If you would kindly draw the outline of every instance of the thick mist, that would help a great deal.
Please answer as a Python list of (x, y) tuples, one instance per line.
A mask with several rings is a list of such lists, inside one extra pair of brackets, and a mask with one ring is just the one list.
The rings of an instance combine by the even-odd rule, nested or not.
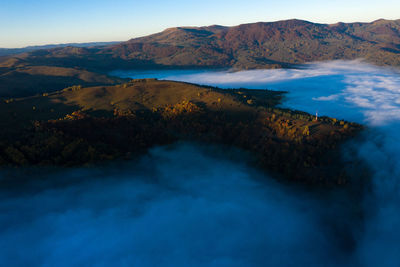
[(222, 71), (114, 72), (134, 78), (153, 77), (219, 86), (224, 88), (235, 87), (262, 88), (288, 91), (283, 106), (362, 123), (368, 126), (361, 137), (346, 144), (343, 150), (343, 157), (354, 157), (348, 151), (355, 151), (357, 159), (364, 161), (372, 173), (372, 185), (361, 200), (344, 189), (309, 192), (300, 186), (277, 183), (270, 175), (257, 171), (249, 162), (251, 158), (241, 151), (215, 146), (206, 146), (186, 143), (152, 149), (148, 154), (135, 161), (94, 168), (50, 170), (9, 170), (0, 172), (0, 266), (73, 266), (77, 265), (106, 266), (333, 266), (400, 266), (400, 134), (400, 75), (397, 70), (369, 65), (359, 61), (335, 61), (322, 63), (307, 64), (298, 69), (258, 70), (238, 72)]
[(392, 69), (385, 67), (378, 67), (359, 61), (333, 61), (329, 62), (305, 64), (296, 69), (277, 69), (255, 70), (235, 72), (229, 71), (196, 71), (192, 70), (176, 71), (146, 71), (142, 72), (132, 71), (116, 71), (112, 74), (123, 77), (140, 78), (147, 77), (188, 82), (225, 88), (237, 88), (242, 87), (247, 88), (279, 90), (288, 92), (283, 106), (291, 108), (306, 111), (313, 114), (317, 112), (321, 115), (333, 116), (338, 118), (365, 123), (371, 125), (389, 123), (394, 120), (400, 120), (400, 73), (398, 69)]
[[(258, 70), (235, 72), (230, 71), (189, 73), (169, 73), (164, 76), (160, 73), (154, 72), (153, 77), (217, 86), (224, 88), (239, 87), (280, 90), (289, 92), (282, 106), (306, 111), (315, 114), (325, 115), (362, 123), (368, 127), (363, 134), (363, 138), (347, 145), (358, 151), (358, 157), (366, 162), (373, 174), (372, 185), (372, 192), (365, 192), (364, 211), (366, 215), (365, 229), (357, 243), (357, 252), (355, 256), (363, 266), (400, 266), (400, 144), (400, 73), (398, 69), (374, 66), (361, 61), (332, 61), (328, 62), (306, 64), (296, 69)], [(131, 77), (135, 78), (135, 73), (130, 73)], [(343, 154), (348, 153), (345, 148)]]
[[(155, 148), (137, 162), (129, 162), (118, 165), (94, 169), (82, 169), (58, 171), (44, 174), (33, 170), (19, 171), (19, 180), (25, 175), (33, 181), (24, 188), (12, 187), (1, 191), (0, 211), (0, 262), (2, 266), (225, 266), (333, 266), (350, 262), (353, 238), (352, 233), (347, 231), (352, 228), (343, 219), (348, 215), (343, 210), (347, 205), (344, 200), (335, 203), (327, 197), (322, 198), (302, 190), (281, 185), (248, 165), (242, 152), (220, 147), (207, 147), (190, 144), (177, 144), (172, 146)], [(15, 171), (3, 174), (3, 182), (10, 178), (5, 176)], [(337, 236), (336, 229), (345, 229)]]

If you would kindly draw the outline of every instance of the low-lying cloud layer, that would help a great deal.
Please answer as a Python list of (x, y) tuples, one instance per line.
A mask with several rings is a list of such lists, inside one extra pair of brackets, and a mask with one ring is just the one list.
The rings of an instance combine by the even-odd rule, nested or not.
[[(2, 191), (0, 205), (0, 264), (6, 266), (231, 266), (318, 266), (322, 263), (334, 265), (348, 263), (351, 252), (352, 233), (344, 231), (338, 235), (333, 231), (338, 228), (351, 229), (343, 219), (344, 214), (338, 203), (325, 207), (321, 201), (300, 190), (294, 190), (278, 184), (241, 162), (217, 156), (227, 152), (226, 148), (211, 147), (201, 148), (195, 145), (181, 144), (171, 147), (156, 148), (138, 162), (107, 169), (87, 169), (59, 172), (50, 175), (36, 174), (38, 182), (32, 182), (31, 187), (22, 193), (20, 189)], [(232, 151), (235, 158), (244, 156), (239, 152)]]
[(400, 123), (396, 122), (389, 123), (386, 120), (387, 125), (376, 128), (369, 129), (365, 135), (364, 141), (355, 143), (358, 148), (359, 157), (365, 160), (373, 173), (372, 186), (372, 192), (368, 192), (365, 197), (364, 209), (366, 214), (366, 223), (364, 232), (359, 243), (358, 252), (359, 257), (364, 266), (399, 266), (400, 264), (400, 202)]
[(313, 114), (317, 112), (323, 115), (335, 116), (342, 119), (361, 122), (371, 125), (381, 125), (394, 120), (400, 120), (400, 70), (374, 66), (360, 61), (333, 61), (328, 62), (306, 64), (297, 69), (277, 69), (255, 70), (235, 72), (229, 71), (170, 71), (125, 72), (114, 73), (126, 77), (152, 77), (217, 86), (224, 88), (238, 88), (238, 87), (280, 90), (289, 92), (284, 106), (307, 111)]
[(370, 65), (360, 61), (333, 61), (328, 62), (308, 64), (298, 69), (259, 70), (236, 72), (218, 72), (182, 74), (178, 72), (162, 78), (218, 86), (225, 88), (230, 87), (265, 88), (277, 90), (288, 91), (284, 106), (315, 113), (363, 123), (370, 127), (365, 131), (363, 141), (358, 141), (353, 145), (358, 151), (359, 157), (367, 162), (373, 173), (373, 187), (372, 192), (366, 192), (364, 211), (367, 213), (365, 231), (358, 241), (356, 257), (363, 266), (400, 266), (400, 203), (400, 74), (399, 70)]
[[(241, 152), (219, 147), (208, 147), (184, 144), (154, 149), (139, 161), (95, 169), (61, 170), (49, 172), (26, 171), (2, 171), (0, 195), (0, 266), (73, 266), (77, 265), (106, 266), (351, 266), (400, 266), (400, 146), (400, 74), (394, 70), (367, 65), (358, 61), (348, 62), (335, 62), (310, 64), (295, 70), (259, 70), (233, 73), (223, 72), (158, 73), (159, 77), (227, 87), (265, 88), (289, 91), (284, 106), (366, 123), (369, 127), (361, 140), (350, 143), (371, 169), (373, 176), (372, 192), (366, 192), (363, 203), (358, 205), (355, 198), (343, 191), (317, 196), (301, 189), (279, 184), (246, 164), (246, 156)], [(13, 183), (5, 183), (12, 175), (17, 180)], [(33, 181), (26, 184), (17, 182), (24, 178)]]

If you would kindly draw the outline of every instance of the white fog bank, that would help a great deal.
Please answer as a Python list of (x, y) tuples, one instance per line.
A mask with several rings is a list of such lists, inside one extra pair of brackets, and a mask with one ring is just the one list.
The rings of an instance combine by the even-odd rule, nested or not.
[(277, 90), (290, 92), (283, 106), (309, 112), (313, 114), (317, 112), (322, 115), (336, 116), (341, 119), (360, 122), (372, 125), (382, 125), (388, 122), (400, 120), (400, 73), (398, 69), (374, 66), (360, 61), (332, 61), (306, 64), (296, 69), (273, 69), (241, 71), (237, 72), (227, 71), (184, 70), (152, 71), (117, 71), (112, 74), (124, 77), (139, 78), (150, 77), (209, 85), (225, 88), (240, 88), (238, 87)]
[[(227, 71), (217, 71), (184, 73), (177, 71), (162, 76), (162, 72), (147, 73), (148, 77), (153, 77), (216, 86), (224, 88), (236, 88), (240, 87), (279, 90), (288, 92), (282, 106), (319, 114), (362, 123), (369, 127), (364, 133), (362, 141), (354, 141), (352, 145), (358, 150), (359, 158), (367, 163), (373, 175), (372, 181), (373, 185), (372, 192), (367, 192), (365, 199), (365, 211), (367, 215), (365, 231), (358, 243), (356, 256), (363, 266), (400, 266), (400, 133), (400, 73), (398, 69), (374, 66), (361, 61), (332, 61), (307, 64), (297, 69), (255, 70), (235, 72)], [(126, 77), (136, 77), (134, 72), (125, 72)]]

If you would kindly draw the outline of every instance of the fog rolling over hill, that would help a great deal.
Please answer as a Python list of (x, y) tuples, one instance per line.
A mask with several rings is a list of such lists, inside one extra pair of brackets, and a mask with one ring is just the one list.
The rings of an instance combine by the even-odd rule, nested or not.
[[(269, 177), (248, 166), (248, 155), (242, 151), (224, 147), (181, 143), (170, 146), (153, 148), (148, 155), (134, 161), (100, 168), (57, 170), (49, 173), (37, 171), (23, 170), (0, 173), (0, 180), (13, 176), (18, 181), (28, 179), (24, 186), (12, 187), (5, 191), (0, 190), (0, 209), (6, 212), (0, 215), (0, 233), (0, 262), (8, 266), (76, 266), (89, 264), (96, 266), (261, 266), (269, 265), (298, 266), (317, 266), (321, 262), (334, 266), (356, 262), (353, 258), (355, 237), (359, 230), (356, 226), (358, 222), (357, 216), (353, 217), (346, 195), (325, 193), (323, 197), (277, 183)], [(324, 206), (329, 203), (329, 210)]]
[[(363, 216), (364, 224), (358, 224), (354, 230), (356, 242), (353, 257), (359, 261), (359, 265), (349, 262), (344, 266), (399, 266), (400, 236), (399, 226), (400, 218), (398, 211), (400, 207), (400, 135), (400, 74), (398, 68), (387, 68), (366, 64), (359, 61), (334, 61), (315, 64), (309, 64), (298, 69), (254, 70), (249, 71), (233, 72), (226, 71), (218, 72), (181, 73), (177, 72), (163, 76), (161, 72), (154, 72), (153, 76), (189, 82), (199, 82), (210, 85), (217, 85), (225, 88), (246, 86), (252, 88), (267, 87), (276, 90), (288, 90), (288, 94), (284, 106), (307, 111), (313, 113), (318, 110), (319, 114), (327, 114), (346, 119), (363, 123), (368, 127), (359, 138), (342, 146), (342, 157), (348, 159), (355, 157), (367, 163), (367, 167), (362, 170), (354, 170), (355, 175), (368, 170), (373, 177), (370, 188), (365, 191), (363, 204)], [(120, 72), (124, 74), (135, 78), (135, 72)], [(355, 203), (351, 201), (346, 203), (350, 205)]]
[[(175, 27), (156, 34), (104, 46), (70, 46), (41, 49), (0, 57), (0, 221), (0, 265), (9, 266), (268, 266), (400, 266), (400, 72), (400, 20), (380, 20), (369, 23), (319, 24), (301, 20), (253, 23), (230, 27), (215, 25), (204, 27)], [(164, 80), (150, 79), (153, 71)]]
[[(173, 74), (168, 70), (168, 78), (228, 87), (237, 86), (286, 88), (288, 92), (284, 105), (312, 112), (319, 106), (320, 112), (366, 123), (367, 127), (361, 136), (342, 144), (340, 151), (345, 161), (367, 162), (367, 167), (350, 169), (354, 177), (361, 176), (362, 181), (352, 180), (344, 186), (326, 187), (313, 187), (303, 184), (276, 182), (276, 173), (264, 173), (253, 166), (254, 155), (228, 146), (179, 143), (150, 149), (146, 154), (131, 161), (116, 162), (96, 168), (53, 169), (13, 169), (0, 171), (0, 209), (6, 212), (0, 214), (0, 262), (7, 266), (20, 265), (40, 266), (103, 265), (134, 265), (147, 266), (162, 265), (185, 266), (367, 266), (399, 266), (400, 210), (399, 180), (400, 166), (399, 132), (400, 128), (400, 80), (398, 71), (354, 61), (348, 62), (336, 61), (310, 65), (296, 69), (275, 69), (234, 72), (209, 72)], [(231, 98), (226, 89), (209, 88), (175, 82), (146, 79), (115, 86), (88, 88), (72, 88), (44, 96), (29, 97), (2, 104), (4, 121), (22, 119), (29, 121), (33, 118), (58, 118), (57, 113), (69, 113), (79, 107), (88, 111), (113, 110), (116, 103), (122, 108), (138, 109), (159, 103), (160, 111), (163, 105), (191, 95), (193, 100), (206, 99), (209, 107), (207, 114), (217, 119), (210, 111), (234, 106), (265, 113), (254, 105), (258, 97), (248, 105), (238, 99), (249, 99), (254, 91), (265, 94), (264, 90), (236, 90), (240, 98)], [(65, 129), (80, 134), (75, 146), (50, 136), (51, 151), (82, 161), (76, 150), (90, 151), (82, 146), (82, 131), (97, 134), (102, 131), (115, 133), (119, 140), (124, 136), (109, 124), (93, 130), (96, 124), (86, 118), (71, 120), (71, 116), (66, 116), (67, 123)], [(29, 147), (19, 141), (14, 147), (36, 160), (40, 157), (29, 153)], [(281, 145), (277, 151), (289, 151), (278, 163), (286, 163), (296, 152)], [(249, 133), (240, 134), (235, 130), (222, 131), (223, 143), (227, 133), (247, 139)], [(29, 135), (27, 141), (32, 142), (35, 153), (44, 147)], [(61, 131), (40, 131), (35, 132), (41, 137)], [(6, 115), (14, 109), (22, 112), (15, 118)], [(211, 130), (227, 124), (225, 117), (222, 124), (211, 123)], [(66, 110), (60, 110), (62, 102), (74, 103)], [(56, 149), (60, 145), (67, 147), (64, 153), (58, 153)], [(122, 121), (133, 119), (132, 114), (122, 115)], [(257, 137), (266, 130), (250, 130)], [(181, 117), (164, 125), (184, 122)], [(256, 144), (250, 139), (250, 144), (257, 148), (266, 141)], [(62, 124), (66, 121), (57, 119), (49, 123)], [(145, 117), (138, 125), (149, 123)], [(197, 129), (186, 124), (184, 129)], [(38, 112), (30, 112), (33, 104)], [(345, 127), (337, 120), (336, 127)], [(249, 128), (242, 123), (238, 129)], [(127, 137), (135, 133), (129, 129)], [(187, 122), (196, 122), (191, 116)], [(45, 112), (53, 108), (56, 112)], [(148, 138), (148, 131), (142, 137)], [(270, 147), (263, 152), (271, 152)]]

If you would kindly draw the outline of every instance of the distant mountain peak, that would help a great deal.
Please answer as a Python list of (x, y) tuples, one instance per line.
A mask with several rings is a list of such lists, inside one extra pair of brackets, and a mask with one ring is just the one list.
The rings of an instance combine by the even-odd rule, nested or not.
[(378, 19), (372, 22), (373, 23), (383, 23), (391, 21), (392, 20), (389, 20), (381, 18), (379, 19)]

